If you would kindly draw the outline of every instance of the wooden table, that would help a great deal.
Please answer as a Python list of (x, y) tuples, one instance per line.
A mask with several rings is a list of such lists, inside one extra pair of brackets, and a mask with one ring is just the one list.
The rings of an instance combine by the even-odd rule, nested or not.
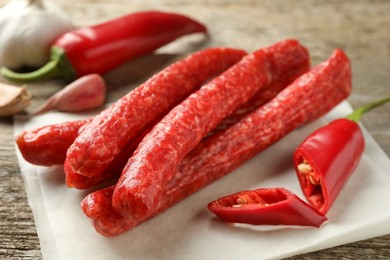
[[(157, 1), (127, 0), (104, 0), (96, 1), (84, 0), (74, 1), (58, 0), (57, 2), (69, 13), (76, 25), (80, 26), (93, 24), (123, 14), (145, 9), (156, 9), (179, 12), (193, 16), (209, 26), (211, 38), (206, 41), (191, 37), (164, 48), (165, 53), (183, 53), (210, 46), (226, 46), (243, 48), (249, 51), (268, 45), (285, 38), (297, 38), (310, 49), (313, 65), (327, 58), (334, 48), (343, 48), (352, 60), (353, 70), (353, 92), (348, 100), (355, 108), (368, 102), (390, 94), (390, 36), (389, 32), (390, 20), (388, 13), (390, 9), (390, 2), (385, 0), (316, 1), (304, 0), (298, 1), (268, 0), (211, 0), (207, 1), (163, 0)], [(41, 258), (40, 247), (31, 211), (28, 203), (16, 157), (13, 139), (13, 118), (0, 118), (0, 258)], [(343, 257), (352, 259), (390, 257), (390, 235), (367, 240), (294, 257), (292, 259), (330, 258), (339, 258)], [(147, 78), (145, 71), (153, 72), (170, 62), (169, 55), (163, 56), (152, 68), (148, 64), (148, 58), (139, 59), (131, 72), (127, 71), (128, 66), (124, 65), (105, 76), (110, 88), (107, 101), (113, 101), (128, 91), (129, 87), (138, 84)], [(388, 156), (390, 156), (390, 105), (385, 105), (364, 117), (363, 123)], [(63, 82), (53, 81), (27, 85), (34, 96), (33, 108), (37, 106), (63, 86)], [(7, 1), (1, 0), (0, 4), (4, 5)]]

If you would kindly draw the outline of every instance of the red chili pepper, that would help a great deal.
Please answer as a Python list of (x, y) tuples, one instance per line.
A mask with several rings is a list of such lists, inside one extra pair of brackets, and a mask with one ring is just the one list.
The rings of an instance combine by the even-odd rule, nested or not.
[(290, 225), (313, 226), (318, 227), (327, 220), (326, 216), (321, 214), (294, 194), (283, 188), (263, 188), (254, 190), (244, 191), (220, 198), (208, 204), (208, 209), (225, 221), (236, 223), (243, 223), (257, 225)]
[(1, 73), (5, 78), (15, 81), (33, 81), (46, 79), (54, 77), (61, 77), (67, 80), (71, 81), (78, 77), (93, 73), (104, 73), (133, 58), (150, 53), (160, 47), (171, 42), (180, 37), (188, 34), (200, 32), (205, 34), (207, 31), (206, 27), (198, 22), (190, 18), (179, 14), (154, 11), (148, 11), (131, 14), (90, 27), (86, 27), (66, 33), (58, 38), (53, 44), (51, 50), (51, 60), (45, 65), (36, 71), (27, 73), (16, 73), (5, 68), (2, 68)]
[(356, 168), (364, 151), (365, 144), (363, 135), (361, 129), (357, 123), (366, 111), (390, 101), (390, 98), (386, 98), (363, 107), (357, 110), (346, 118), (334, 120), (329, 124), (317, 130), (307, 137), (296, 150), (294, 156), (294, 166), (301, 186), (304, 194), (310, 204), (320, 212), (326, 214), (344, 185)]

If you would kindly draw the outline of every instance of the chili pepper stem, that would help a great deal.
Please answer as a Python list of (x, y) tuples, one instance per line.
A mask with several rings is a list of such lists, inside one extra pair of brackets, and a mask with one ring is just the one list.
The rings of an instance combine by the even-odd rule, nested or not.
[(355, 122), (356, 122), (360, 121), (361, 117), (367, 112), (390, 101), (390, 97), (386, 97), (386, 98), (381, 99), (373, 102), (369, 104), (363, 106), (359, 108), (349, 115), (346, 118)]
[(51, 50), (51, 56), (50, 61), (40, 68), (38, 70), (26, 73), (18, 73), (8, 69), (9, 68), (1, 68), (0, 73), (3, 77), (11, 81), (18, 82), (31, 82), (35, 81), (44, 80), (56, 77), (62, 77), (67, 81), (71, 81), (75, 79), (77, 75), (76, 74), (68, 60), (64, 51), (59, 48), (53, 47)]

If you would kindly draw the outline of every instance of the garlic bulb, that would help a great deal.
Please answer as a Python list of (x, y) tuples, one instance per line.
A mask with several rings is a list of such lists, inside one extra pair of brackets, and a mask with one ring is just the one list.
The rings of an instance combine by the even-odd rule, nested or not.
[(0, 10), (0, 65), (12, 69), (16, 69), (24, 66), (35, 67), (39, 67), (43, 65), (49, 60), (50, 52), (50, 45), (57, 37), (75, 28), (68, 17), (59, 7), (52, 3), (47, 3), (40, 0), (12, 0), (7, 5)]
[(16, 114), (22, 111), (30, 105), (31, 101), (31, 96), (26, 87), (22, 86), (23, 87), (19, 87), (8, 85), (0, 82), (0, 116), (8, 116)]

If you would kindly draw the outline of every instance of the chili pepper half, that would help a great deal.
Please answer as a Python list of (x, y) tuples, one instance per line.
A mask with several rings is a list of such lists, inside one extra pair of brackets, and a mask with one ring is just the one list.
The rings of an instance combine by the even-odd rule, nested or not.
[(357, 122), (358, 122), (364, 113), (378, 106), (390, 101), (390, 96), (360, 108), (346, 118), (341, 119), (337, 119), (309, 135), (296, 150), (294, 154), (294, 166), (303, 192), (309, 203), (321, 213), (326, 214), (347, 181), (356, 168), (363, 154), (365, 145), (363, 134)]
[(207, 33), (206, 27), (200, 23), (188, 17), (179, 14), (154, 11), (146, 11), (131, 14), (124, 16), (90, 27), (81, 28), (64, 34), (57, 39), (53, 44), (51, 48), (51, 57), (49, 62), (38, 70), (27, 73), (17, 73), (5, 68), (1, 68), (1, 74), (9, 80), (23, 82), (42, 80), (55, 77), (61, 77), (66, 80), (71, 81), (79, 77), (89, 74), (96, 73), (100, 74), (106, 72), (127, 61), (133, 58), (150, 53), (160, 47), (173, 41), (182, 36), (193, 33)]
[(311, 226), (320, 227), (322, 223), (327, 220), (327, 218), (297, 196), (286, 189), (282, 188), (261, 188), (261, 189), (242, 191), (238, 193), (226, 196), (218, 199), (208, 204), (208, 209), (220, 218), (227, 222), (252, 224), (255, 225), (290, 225)]

